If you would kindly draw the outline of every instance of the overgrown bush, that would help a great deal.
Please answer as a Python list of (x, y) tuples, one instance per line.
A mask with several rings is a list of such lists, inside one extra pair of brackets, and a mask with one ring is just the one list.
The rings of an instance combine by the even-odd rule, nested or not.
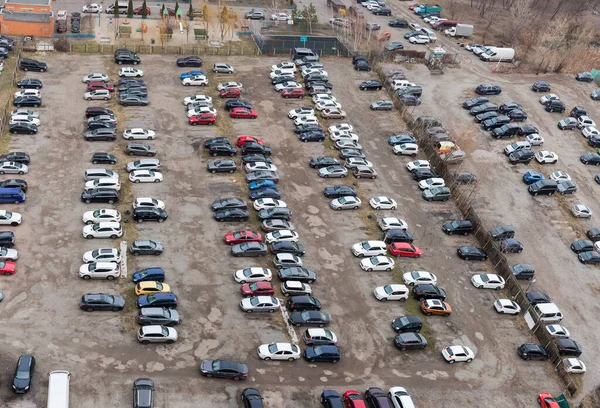
[(63, 52), (69, 52), (70, 50), (70, 43), (65, 36), (60, 38), (54, 41), (54, 48), (56, 51)]

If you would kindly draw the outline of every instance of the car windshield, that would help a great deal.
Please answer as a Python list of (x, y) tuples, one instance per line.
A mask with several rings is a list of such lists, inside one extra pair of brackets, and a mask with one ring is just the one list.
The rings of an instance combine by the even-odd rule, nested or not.
[(169, 335), (169, 330), (168, 328), (163, 326), (161, 330), (163, 336), (165, 336), (165, 337)]
[(243, 270), (243, 272), (244, 276), (248, 277), (252, 276), (253, 273), (251, 269), (249, 268), (247, 268)]
[(15, 375), (15, 378), (25, 380), (23, 379), (28, 379), (30, 378), (29, 373), (29, 371), (17, 371)]
[(370, 261), (373, 265), (377, 265), (381, 263), (379, 259), (377, 258), (379, 257), (372, 257), (371, 256)]
[(95, 231), (99, 231), (100, 229), (100, 224), (94, 224), (92, 228)]
[(250, 301), (251, 305), (256, 306), (259, 302), (258, 297), (254, 297), (250, 299)]
[(488, 275), (486, 274), (482, 274), (481, 273), (480, 278), (483, 282), (487, 282), (491, 280), (490, 279)]
[(278, 349), (276, 344), (270, 344), (268, 347), (269, 352), (273, 354), (274, 353), (278, 351)]
[(155, 294), (151, 294), (147, 296), (147, 298), (148, 302), (152, 303), (153, 302), (156, 300), (156, 296)]
[(362, 248), (366, 250), (370, 250), (371, 248), (370, 244), (367, 242), (363, 242), (361, 245)]
[(386, 285), (385, 287), (384, 285), (384, 290), (387, 294), (391, 294), (393, 291), (392, 286), (390, 285)]

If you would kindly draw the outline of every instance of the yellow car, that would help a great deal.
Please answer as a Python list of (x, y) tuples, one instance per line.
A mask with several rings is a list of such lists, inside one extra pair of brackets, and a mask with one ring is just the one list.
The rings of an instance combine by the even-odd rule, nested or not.
[(159, 292), (170, 292), (171, 290), (169, 285), (167, 284), (155, 281), (142, 281), (137, 284), (135, 288), (135, 292), (137, 296), (151, 294)]

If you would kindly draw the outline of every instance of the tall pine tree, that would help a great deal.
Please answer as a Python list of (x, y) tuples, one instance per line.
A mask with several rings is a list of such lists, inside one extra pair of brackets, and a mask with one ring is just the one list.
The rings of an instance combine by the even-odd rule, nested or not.
[(147, 6), (146, 1), (147, 0), (144, 0), (142, 6), (141, 14), (142, 18), (142, 19), (146, 19), (148, 14)]
[(132, 19), (134, 14), (133, 1), (131, 0), (129, 0), (128, 6), (127, 13), (128, 18)]

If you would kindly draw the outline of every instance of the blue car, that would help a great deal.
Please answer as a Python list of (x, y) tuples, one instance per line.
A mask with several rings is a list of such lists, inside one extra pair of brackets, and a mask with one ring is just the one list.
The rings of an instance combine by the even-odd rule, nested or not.
[(341, 357), (341, 353), (337, 346), (329, 345), (322, 345), (320, 346), (315, 346), (307, 347), (304, 351), (304, 357), (306, 361), (313, 362), (328, 362), (337, 363)]
[(165, 278), (165, 274), (163, 269), (158, 267), (150, 267), (134, 272), (132, 276), (132, 282), (137, 283), (144, 281), (157, 281), (162, 282)]
[(276, 188), (275, 183), (271, 180), (260, 180), (258, 181), (254, 181), (250, 183), (249, 184), (249, 188), (250, 190), (254, 190), (262, 188)]
[(148, 295), (142, 295), (138, 296), (136, 303), (138, 308), (149, 307), (160, 307), (177, 308), (178, 302), (178, 298), (174, 293), (170, 292), (159, 292)]
[(269, 188), (259, 188), (261, 189), (251, 190), (249, 194), (249, 198), (254, 201), (255, 200), (262, 198), (269, 198), (278, 199), (282, 198), (280, 193), (277, 189)]
[(323, 406), (327, 408), (344, 408), (344, 405), (337, 391), (333, 390), (324, 390), (321, 395), (320, 401)]
[(315, 131), (311, 131), (309, 132), (303, 133), (299, 135), (299, 140), (303, 142), (320, 142), (324, 141), (325, 137), (324, 133), (323, 132)]
[(537, 171), (533, 170), (530, 170), (523, 174), (523, 180), (527, 185), (532, 184), (538, 181), (546, 179), (545, 178), (545, 176), (541, 173)]
[(193, 70), (189, 72), (185, 72), (180, 75), (180, 80), (197, 75), (204, 75), (205, 77), (205, 73), (199, 70)]

